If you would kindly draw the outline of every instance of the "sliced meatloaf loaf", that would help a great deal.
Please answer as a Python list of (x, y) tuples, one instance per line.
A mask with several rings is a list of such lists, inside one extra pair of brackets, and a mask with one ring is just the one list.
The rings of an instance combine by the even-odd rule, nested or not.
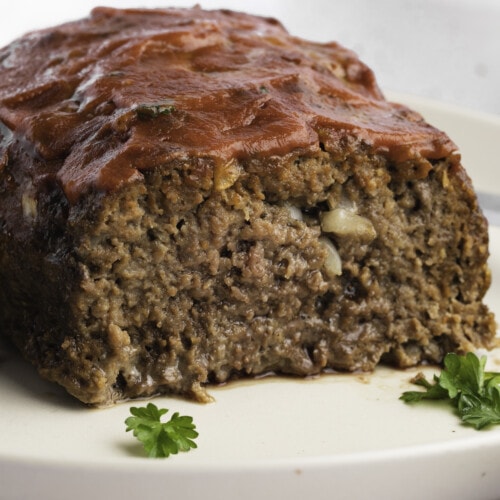
[(424, 362), (439, 363), (447, 351), (462, 352), (494, 344), (495, 323), (482, 298), (489, 285), (487, 225), (453, 142), (406, 107), (385, 101), (372, 72), (351, 52), (335, 43), (319, 44), (292, 37), (277, 21), (228, 11), (205, 11), (201, 9), (125, 10), (98, 8), (87, 19), (28, 34), (0, 50), (0, 332), (9, 337), (44, 378), (57, 382), (82, 401), (95, 406), (162, 393), (180, 394), (206, 401), (205, 385), (270, 372), (305, 376), (326, 371), (370, 371), (380, 362), (406, 368)]

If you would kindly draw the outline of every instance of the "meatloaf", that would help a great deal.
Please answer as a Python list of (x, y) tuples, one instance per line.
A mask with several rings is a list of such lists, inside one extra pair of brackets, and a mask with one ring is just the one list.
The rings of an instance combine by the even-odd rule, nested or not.
[(304, 376), (330, 371), (371, 371), (379, 362), (405, 368), (421, 363), (440, 363), (446, 353), (493, 347), (496, 323), (482, 300), (489, 285), (487, 224), (453, 141), (407, 107), (386, 101), (371, 70), (352, 52), (335, 43), (320, 44), (293, 37), (277, 21), (225, 10), (179, 9), (150, 10), (97, 8), (86, 19), (27, 34), (0, 50), (0, 330), (45, 377), (88, 405), (105, 406), (125, 399), (173, 393), (207, 402), (206, 384), (274, 372)]

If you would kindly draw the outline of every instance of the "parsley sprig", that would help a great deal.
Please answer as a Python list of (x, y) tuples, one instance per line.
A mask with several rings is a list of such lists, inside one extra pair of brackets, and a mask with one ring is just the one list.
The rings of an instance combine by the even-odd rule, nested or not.
[(500, 373), (485, 371), (486, 357), (479, 358), (472, 353), (462, 356), (452, 353), (445, 355), (444, 368), (439, 375), (434, 375), (432, 383), (428, 381), (421, 372), (411, 381), (415, 384), (424, 387), (426, 391), (412, 391), (404, 392), (400, 398), (407, 403), (415, 403), (425, 400), (448, 400), (455, 408), (458, 415), (465, 424), (471, 425), (479, 430), (487, 426), (500, 424)]
[(133, 415), (125, 419), (126, 429), (127, 432), (132, 430), (134, 435), (143, 445), (148, 457), (159, 458), (167, 457), (171, 454), (176, 454), (180, 451), (188, 451), (192, 448), (198, 447), (193, 440), (199, 436), (191, 416), (180, 416), (177, 412), (172, 415), (169, 421), (165, 422), (161, 422), (161, 417), (167, 413), (168, 409), (160, 409), (152, 403), (148, 403), (146, 407), (131, 407), (129, 412)]

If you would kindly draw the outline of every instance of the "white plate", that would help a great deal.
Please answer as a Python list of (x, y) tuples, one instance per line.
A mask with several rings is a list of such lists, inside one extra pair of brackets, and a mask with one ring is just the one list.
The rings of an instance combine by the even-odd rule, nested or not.
[[(120, 500), (148, 498), (243, 500), (252, 498), (323, 499), (363, 498), (408, 499), (434, 498), (479, 499), (497, 498), (500, 491), (500, 427), (478, 432), (462, 425), (450, 411), (430, 405), (408, 406), (397, 399), (401, 393), (410, 388), (409, 380), (416, 370), (404, 372), (381, 367), (372, 375), (323, 376), (314, 380), (272, 378), (249, 382), (236, 382), (210, 391), (217, 401), (213, 404), (201, 405), (173, 398), (156, 398), (157, 405), (193, 416), (199, 430), (198, 449), (162, 460), (145, 459), (130, 433), (125, 433), (124, 421), (132, 404), (124, 404), (105, 410), (84, 409), (57, 387), (44, 382), (8, 348), (0, 346), (0, 499), (95, 499)], [(500, 134), (500, 118), (470, 112), (406, 96), (390, 95), (394, 99), (406, 101), (448, 132), (461, 147), (466, 165), (478, 188), (500, 192), (497, 151)], [(494, 281), (487, 300), (500, 314), (500, 228), (491, 227), (491, 264)], [(500, 369), (500, 352), (488, 355), (492, 368)]]

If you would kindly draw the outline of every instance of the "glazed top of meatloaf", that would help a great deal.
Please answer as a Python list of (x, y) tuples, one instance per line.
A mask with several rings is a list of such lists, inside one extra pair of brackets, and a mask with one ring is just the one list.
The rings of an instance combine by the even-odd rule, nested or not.
[(49, 29), (30, 33), (0, 51), (0, 158), (0, 164), (8, 162), (9, 147), (19, 143), (33, 161), (44, 167), (32, 176), (53, 176), (62, 187), (69, 202), (75, 204), (88, 190), (111, 191), (125, 183), (142, 178), (142, 171), (177, 158), (194, 157), (210, 158), (230, 176), (237, 175), (240, 162), (250, 158), (314, 153), (322, 148), (334, 154), (353, 142), (400, 163), (418, 157), (433, 159), (446, 157), (457, 148), (446, 135), (425, 123), (421, 116), (403, 106), (386, 102), (371, 71), (350, 51), (335, 43), (319, 44), (292, 37), (277, 21), (224, 10), (207, 12), (201, 9), (129, 10), (97, 8), (85, 19)]

